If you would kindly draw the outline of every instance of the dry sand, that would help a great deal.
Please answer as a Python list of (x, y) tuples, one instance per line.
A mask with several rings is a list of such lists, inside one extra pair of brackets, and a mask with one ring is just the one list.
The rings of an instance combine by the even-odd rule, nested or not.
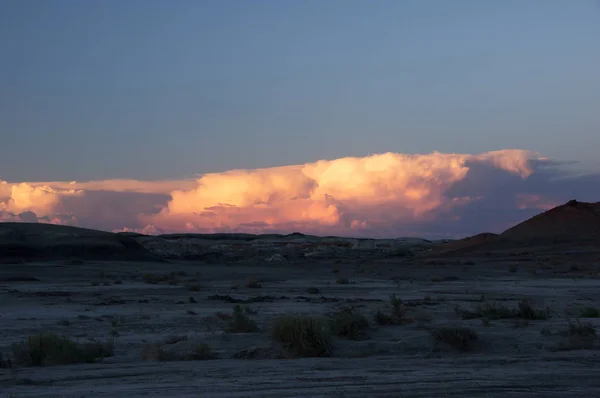
[[(431, 258), (256, 263), (243, 265), (172, 262), (168, 264), (101, 262), (3, 264), (0, 285), (0, 352), (9, 352), (11, 343), (22, 341), (28, 334), (53, 330), (83, 341), (116, 336), (115, 355), (98, 363), (10, 369), (0, 369), (0, 396), (13, 397), (356, 397), (570, 397), (599, 397), (600, 391), (598, 341), (584, 349), (556, 349), (567, 343), (561, 334), (579, 315), (582, 307), (600, 308), (599, 270), (600, 251), (553, 252), (551, 245), (535, 253), (499, 253), (459, 259)], [(368, 339), (357, 341), (335, 338), (332, 358), (282, 358), (282, 349), (269, 338), (270, 324), (277, 315), (293, 313), (322, 314), (352, 305), (371, 320)], [(484, 302), (501, 304), (515, 309), (521, 299), (528, 299), (538, 308), (550, 307), (553, 316), (545, 321), (462, 319), (454, 308), (471, 309)], [(184, 351), (199, 342), (208, 343), (219, 359), (200, 361), (147, 361), (140, 354), (144, 346), (176, 335), (186, 336), (188, 340), (162, 345), (168, 352)], [(256, 312), (251, 316), (262, 330), (255, 333), (228, 333), (216, 313), (232, 313), (233, 303), (208, 298), (216, 294), (241, 299), (263, 296), (263, 301), (244, 305)], [(472, 351), (462, 352), (432, 338), (430, 330), (442, 325), (467, 326), (478, 332), (479, 339)], [(389, 295), (398, 295), (408, 308), (410, 323), (384, 327), (373, 322), (375, 310), (389, 311)], [(145, 283), (144, 274), (160, 274), (179, 273), (158, 284)], [(247, 288), (247, 280), (260, 277), (262, 288)], [(580, 319), (598, 327), (600, 318)], [(306, 293), (308, 286), (320, 289), (319, 295)], [(341, 277), (349, 278), (349, 284), (335, 283)], [(40, 281), (26, 281), (33, 276)]]

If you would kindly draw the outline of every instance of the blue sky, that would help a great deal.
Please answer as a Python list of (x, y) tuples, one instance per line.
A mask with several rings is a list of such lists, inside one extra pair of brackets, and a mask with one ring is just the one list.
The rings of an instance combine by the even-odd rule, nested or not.
[(115, 0), (93, 1), (63, 0), (5, 0), (0, 3), (0, 48), (2, 71), (0, 75), (0, 177), (10, 181), (81, 180), (114, 178), (165, 179), (236, 168), (257, 168), (384, 152), (414, 153), (443, 152), (474, 153), (507, 148), (529, 149), (557, 159), (595, 162), (600, 142), (600, 4), (593, 0), (506, 0), (502, 1), (448, 0), (252, 0)]

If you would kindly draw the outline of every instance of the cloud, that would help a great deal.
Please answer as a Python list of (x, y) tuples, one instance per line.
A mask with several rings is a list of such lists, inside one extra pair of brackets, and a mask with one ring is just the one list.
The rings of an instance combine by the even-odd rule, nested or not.
[(596, 175), (571, 176), (561, 169), (563, 162), (547, 159), (534, 152), (514, 149), (489, 152), (475, 155), (434, 153), (417, 155), (390, 153), (361, 157), (350, 157), (304, 164), (249, 170), (233, 170), (202, 175), (197, 179), (162, 181), (113, 180), (81, 182), (42, 182), (0, 183), (0, 220), (54, 222), (110, 230), (123, 230), (154, 234), (168, 232), (301, 232), (325, 235), (382, 236), (418, 235), (427, 237), (464, 235), (485, 231), (498, 232), (536, 213), (572, 198), (583, 200), (600, 200), (600, 178)]

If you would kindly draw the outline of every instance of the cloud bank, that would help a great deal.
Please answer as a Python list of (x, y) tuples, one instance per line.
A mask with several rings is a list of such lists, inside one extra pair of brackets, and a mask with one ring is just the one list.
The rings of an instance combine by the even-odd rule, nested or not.
[(529, 151), (515, 149), (489, 152), (477, 155), (432, 153), (419, 155), (388, 153), (362, 157), (350, 157), (304, 164), (251, 170), (236, 170), (202, 175), (198, 179), (166, 181), (113, 180), (80, 182), (0, 182), (0, 221), (43, 222), (110, 230), (134, 231), (152, 234), (175, 232), (219, 232), (282, 233), (299, 232), (326, 235), (377, 237), (415, 236), (432, 237), (458, 237), (485, 231), (499, 232), (539, 212), (571, 199), (600, 201), (600, 174), (572, 176), (561, 170), (561, 164)]

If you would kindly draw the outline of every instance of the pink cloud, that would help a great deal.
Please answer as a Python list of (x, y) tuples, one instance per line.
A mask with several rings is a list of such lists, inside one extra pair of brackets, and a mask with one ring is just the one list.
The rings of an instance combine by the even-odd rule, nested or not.
[[(506, 211), (529, 209), (544, 209), (561, 201), (545, 194), (527, 191), (527, 180), (537, 174), (533, 163), (547, 160), (534, 153), (522, 150), (502, 150), (475, 155), (434, 153), (418, 155), (388, 153), (362, 157), (350, 157), (304, 164), (249, 170), (236, 170), (202, 175), (196, 180), (187, 179), (166, 181), (111, 180), (79, 182), (32, 182), (10, 183), (0, 181), (0, 221), (32, 221), (62, 223), (118, 231), (132, 231), (149, 234), (172, 232), (294, 232), (364, 236), (389, 236), (445, 226), (451, 228), (457, 223), (473, 219), (467, 210), (493, 202), (508, 207), (508, 202), (496, 198), (490, 193), (499, 174), (510, 177), (512, 194), (516, 200)], [(459, 188), (468, 182), (474, 168), (479, 170), (477, 177), (481, 183), (468, 183), (469, 192), (460, 192)]]

